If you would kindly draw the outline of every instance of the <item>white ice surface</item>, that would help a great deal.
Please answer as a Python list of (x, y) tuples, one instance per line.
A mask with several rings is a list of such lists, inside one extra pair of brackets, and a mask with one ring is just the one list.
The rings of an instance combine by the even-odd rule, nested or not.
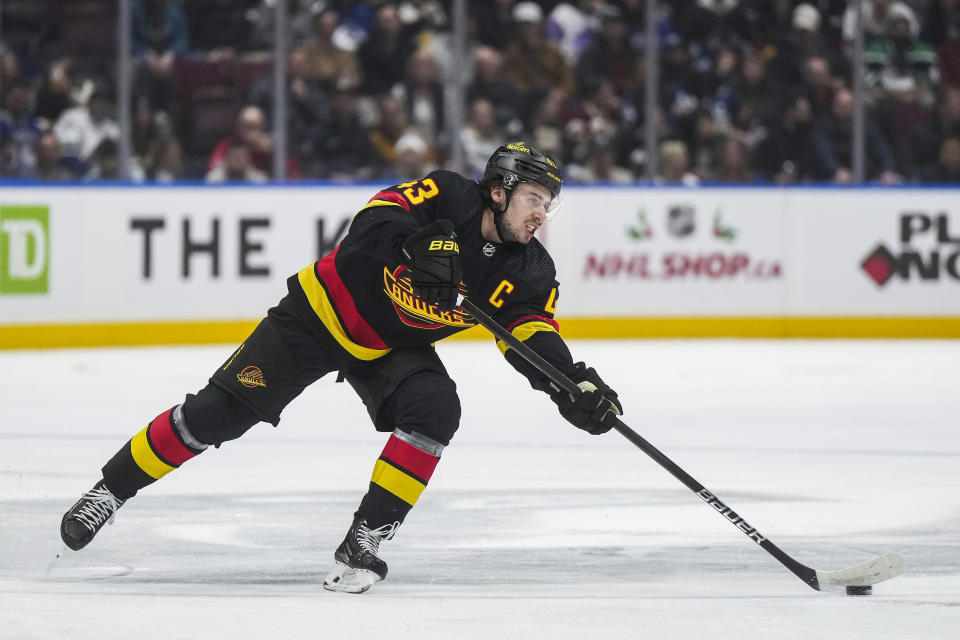
[(812, 591), (617, 432), (593, 438), (560, 421), (552, 405), (506, 365), (492, 343), (453, 343), (439, 348), (460, 389), (464, 415), (459, 433), (397, 538), (381, 547), (391, 575), (363, 596), (332, 595), (320, 586), (383, 444), (349, 386), (322, 379), (286, 409), (279, 429), (260, 424), (239, 441), (203, 454), (131, 500), (88, 548), (56, 560), (60, 516), (99, 476), (99, 467), (146, 422), (199, 387), (233, 347), (163, 348), (0, 352), (0, 639), (227, 638), (507, 638), (796, 639), (945, 640), (960, 637), (960, 341), (575, 341), (574, 355), (594, 365), (621, 394), (627, 422), (797, 560), (820, 570), (846, 567), (888, 550), (904, 554), (905, 575), (877, 586), (869, 599)]

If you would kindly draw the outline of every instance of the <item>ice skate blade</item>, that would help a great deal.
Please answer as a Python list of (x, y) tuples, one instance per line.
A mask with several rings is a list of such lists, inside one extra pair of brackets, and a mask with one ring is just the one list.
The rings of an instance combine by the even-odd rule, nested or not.
[(379, 576), (373, 572), (363, 569), (355, 569), (344, 564), (338, 562), (337, 565), (326, 577), (323, 584), (323, 588), (330, 591), (346, 593), (357, 594), (365, 592), (376, 582), (380, 580)]
[(55, 579), (63, 579), (92, 580), (114, 577), (125, 576), (134, 572), (133, 568), (125, 564), (99, 561), (89, 553), (85, 554), (70, 550), (66, 545), (61, 545), (60, 551), (48, 565), (46, 571), (48, 576)]

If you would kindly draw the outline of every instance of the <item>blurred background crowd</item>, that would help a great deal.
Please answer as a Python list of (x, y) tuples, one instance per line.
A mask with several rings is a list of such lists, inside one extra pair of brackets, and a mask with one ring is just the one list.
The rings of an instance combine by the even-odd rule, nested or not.
[[(459, 144), (458, 169), (477, 178), (491, 152), (509, 138), (524, 138), (561, 161), (568, 182), (627, 183), (648, 178), (650, 126), (656, 134), (656, 180), (668, 183), (848, 183), (852, 181), (854, 39), (858, 1), (863, 3), (864, 179), (885, 184), (960, 183), (960, 0), (662, 0), (656, 3), (657, 109), (646, 115), (646, 0), (468, 1), (466, 65), (453, 68), (450, 0), (367, 1), (288, 0), (285, 177), (289, 180), (406, 180), (450, 164), (455, 143)], [(270, 179), (274, 165), (273, 0), (131, 0), (130, 161), (122, 168), (117, 119), (117, 0), (0, 0), (0, 178), (52, 181), (130, 179), (141, 183), (187, 180), (261, 182)], [(451, 119), (449, 89), (462, 86), (464, 115)]]

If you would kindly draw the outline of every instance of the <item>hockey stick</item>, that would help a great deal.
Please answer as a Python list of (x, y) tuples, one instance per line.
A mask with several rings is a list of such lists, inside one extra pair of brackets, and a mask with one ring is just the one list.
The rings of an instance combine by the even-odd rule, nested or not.
[[(809, 586), (819, 591), (849, 587), (866, 587), (897, 577), (903, 570), (903, 559), (899, 553), (889, 552), (844, 569), (832, 570), (816, 570), (801, 563), (783, 551), (736, 512), (664, 454), (618, 418), (614, 429), (652, 458), (688, 488)], [(469, 300), (464, 298), (459, 305), (482, 326), (488, 330), (550, 379), (557, 388), (565, 391), (576, 397), (581, 393), (580, 388), (570, 379), (518, 339)]]

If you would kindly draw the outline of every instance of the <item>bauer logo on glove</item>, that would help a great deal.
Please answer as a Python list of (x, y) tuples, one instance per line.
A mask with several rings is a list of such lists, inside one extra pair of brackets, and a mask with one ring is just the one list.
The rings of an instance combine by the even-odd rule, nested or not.
[(442, 240), (439, 239), (431, 241), (427, 251), (432, 252), (449, 252), (451, 251), (459, 253), (459, 248), (457, 244), (454, 240)]
[(453, 224), (448, 220), (438, 220), (414, 233), (403, 243), (403, 252), (409, 264), (411, 272), (410, 278), (413, 294), (429, 305), (436, 305), (442, 311), (449, 311), (455, 308), (462, 276), (462, 266)]

